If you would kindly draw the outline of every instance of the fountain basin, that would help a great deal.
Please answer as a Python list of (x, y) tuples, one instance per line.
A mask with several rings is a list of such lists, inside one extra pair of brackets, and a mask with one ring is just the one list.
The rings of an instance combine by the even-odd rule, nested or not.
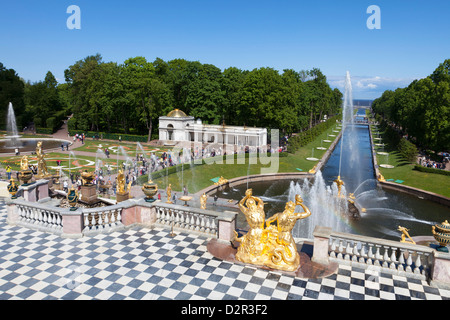
[(19, 138), (17, 139), (0, 139), (0, 153), (12, 153), (17, 148), (21, 152), (35, 152), (38, 141), (42, 141), (42, 146), (43, 150), (47, 150), (61, 148), (62, 144), (66, 149), (66, 146), (71, 144), (71, 142), (67, 140), (53, 139), (49, 138), (49, 139), (42, 138), (38, 139), (30, 138)]
[(379, 166), (383, 168), (391, 169), (395, 167), (393, 165), (385, 164), (380, 164)]

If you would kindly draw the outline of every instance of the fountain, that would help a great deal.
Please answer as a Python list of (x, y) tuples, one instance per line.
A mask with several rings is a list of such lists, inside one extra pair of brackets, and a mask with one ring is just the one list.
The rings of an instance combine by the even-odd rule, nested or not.
[[(397, 191), (383, 189), (376, 178), (375, 174), (369, 128), (366, 124), (353, 124), (353, 105), (351, 95), (351, 85), (349, 73), (347, 73), (346, 82), (346, 90), (343, 106), (342, 136), (324, 166), (315, 172), (315, 177), (311, 179), (306, 178), (294, 180), (258, 182), (252, 183), (253, 194), (260, 196), (264, 200), (267, 216), (283, 210), (282, 203), (288, 201), (294, 201), (295, 194), (299, 194), (313, 214), (301, 224), (294, 226), (293, 235), (300, 238), (311, 238), (313, 230), (317, 225), (329, 227), (336, 231), (366, 235), (383, 238), (399, 239), (398, 225), (402, 225), (416, 234), (428, 234), (432, 225), (448, 214), (448, 208), (439, 204)], [(227, 194), (221, 192), (217, 193), (219, 197), (239, 200), (246, 189), (245, 184), (232, 186), (239, 192)], [(344, 182), (340, 194), (336, 182), (338, 176)], [(237, 228), (245, 228), (245, 221), (241, 221), (238, 215)], [(351, 210), (353, 205), (359, 211), (356, 216)]]
[(12, 103), (10, 102), (8, 107), (7, 120), (7, 136), (4, 137), (7, 139), (6, 148), (17, 148), (22, 146), (19, 139), (20, 137), (18, 133), (18, 132), (14, 110)]
[(307, 157), (306, 160), (313, 161), (318, 161), (319, 159), (315, 157), (314, 156), (314, 148), (312, 148), (312, 153), (311, 157)]
[(35, 150), (39, 141), (41, 141), (42, 145), (41, 147), (45, 150), (58, 148), (62, 145), (65, 147), (71, 144), (71, 142), (66, 140), (62, 140), (49, 138), (44, 139), (22, 138), (19, 134), (17, 126), (15, 113), (11, 101), (8, 106), (7, 119), (7, 133), (4, 139), (0, 139), (0, 153), (12, 153), (16, 148), (18, 152), (31, 152)]

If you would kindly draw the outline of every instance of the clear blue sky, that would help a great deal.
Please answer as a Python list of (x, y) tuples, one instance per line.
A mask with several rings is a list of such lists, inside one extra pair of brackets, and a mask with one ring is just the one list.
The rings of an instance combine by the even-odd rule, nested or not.
[[(411, 0), (407, 1), (393, 0), (367, 0), (273, 1), (195, 0), (151, 1), (47, 0), (43, 1), (29, 0), (3, 1), (0, 5), (0, 60), (6, 67), (15, 69), (21, 77), (32, 82), (42, 80), (49, 70), (63, 83), (65, 68), (89, 55), (100, 53), (105, 61), (122, 62), (129, 57), (144, 56), (151, 62), (157, 57), (167, 60), (179, 58), (213, 64), (222, 69), (232, 66), (247, 70), (262, 67), (272, 67), (280, 71), (286, 68), (298, 70), (320, 68), (327, 77), (331, 86), (341, 88), (346, 71), (351, 72), (355, 98), (376, 98), (386, 89), (393, 89), (407, 85), (414, 79), (428, 76), (441, 62), (450, 57), (450, 41), (448, 35), (450, 28), (450, 0)], [(370, 15), (365, 12), (370, 5), (378, 5), (381, 10), (381, 30), (369, 30), (365, 24)], [(71, 4), (81, 7), (81, 30), (67, 29), (66, 22), (70, 15), (66, 11)]]

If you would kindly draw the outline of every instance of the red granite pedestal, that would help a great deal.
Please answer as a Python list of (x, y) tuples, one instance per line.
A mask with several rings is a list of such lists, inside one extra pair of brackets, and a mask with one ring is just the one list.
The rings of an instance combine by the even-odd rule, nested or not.
[(80, 202), (91, 205), (96, 203), (99, 202), (96, 190), (96, 186), (91, 184), (91, 185), (85, 184), (87, 185), (82, 185), (80, 190), (81, 194), (81, 198), (79, 200)]

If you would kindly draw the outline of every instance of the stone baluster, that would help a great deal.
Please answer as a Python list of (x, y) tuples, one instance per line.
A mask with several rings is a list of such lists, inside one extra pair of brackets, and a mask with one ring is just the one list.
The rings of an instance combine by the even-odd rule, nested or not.
[(213, 233), (211, 231), (211, 225), (210, 220), (213, 218), (208, 216), (206, 218), (205, 232), (209, 234), (209, 233)]
[(354, 242), (353, 250), (353, 254), (352, 261), (354, 262), (358, 262), (358, 258), (360, 255), (360, 254), (357, 247), (357, 242)]
[(340, 238), (339, 240), (339, 245), (338, 250), (339, 254), (338, 252), (337, 257), (339, 259), (343, 259), (343, 255), (342, 253), (344, 249), (342, 244), (342, 240)]
[(375, 248), (376, 248), (374, 265), (376, 266), (380, 266), (381, 265), (380, 263), (380, 259), (381, 261), (382, 257), (380, 253), (380, 249), (381, 245), (379, 245), (375, 244)]
[(405, 266), (405, 249), (400, 249), (399, 265), (398, 266), (397, 270), (401, 272), (405, 271), (404, 264)]
[(200, 232), (205, 232), (205, 221), (206, 217), (203, 215), (201, 216), (200, 217)]
[(366, 263), (367, 254), (366, 249), (366, 245), (367, 244), (363, 243), (362, 242), (361, 247), (359, 262), (362, 263)]
[(383, 262), (382, 265), (384, 268), (388, 268), (389, 266), (390, 258), (388, 254), (389, 248), (388, 246), (383, 246), (384, 248)]
[(374, 260), (373, 245), (372, 243), (369, 243), (368, 246), (369, 247), (368, 252), (368, 256), (367, 263), (368, 265), (372, 265), (374, 264)]
[(399, 248), (394, 247), (390, 249), (392, 249), (392, 252), (390, 258), (391, 263), (390, 265), (390, 269), (394, 270), (398, 267), (396, 266), (398, 262), (397, 259), (396, 253), (398, 249)]
[(193, 213), (191, 213), (190, 216), (191, 216), (190, 221), (190, 225), (189, 229), (191, 230), (195, 230), (195, 218)]
[(415, 253), (417, 253), (417, 257), (415, 261), (415, 266), (414, 273), (417, 274), (421, 274), (421, 269), (420, 269), (422, 266), (421, 258), (419, 257), (421, 257), (421, 253), (417, 252)]
[(331, 258), (336, 258), (336, 243), (337, 239), (331, 238), (330, 237), (331, 245), (330, 250), (330, 254), (329, 254)]
[(116, 217), (116, 225), (120, 225), (122, 223), (121, 210), (122, 209), (117, 209), (116, 212), (117, 216)]
[(213, 217), (210, 219), (212, 220), (211, 223), (211, 233), (215, 235), (217, 234), (217, 228), (216, 219), (217, 218)]
[(408, 252), (408, 257), (406, 261), (406, 265), (407, 265), (405, 270), (407, 271), (405, 272), (411, 273), (412, 271), (412, 254), (409, 250)]

